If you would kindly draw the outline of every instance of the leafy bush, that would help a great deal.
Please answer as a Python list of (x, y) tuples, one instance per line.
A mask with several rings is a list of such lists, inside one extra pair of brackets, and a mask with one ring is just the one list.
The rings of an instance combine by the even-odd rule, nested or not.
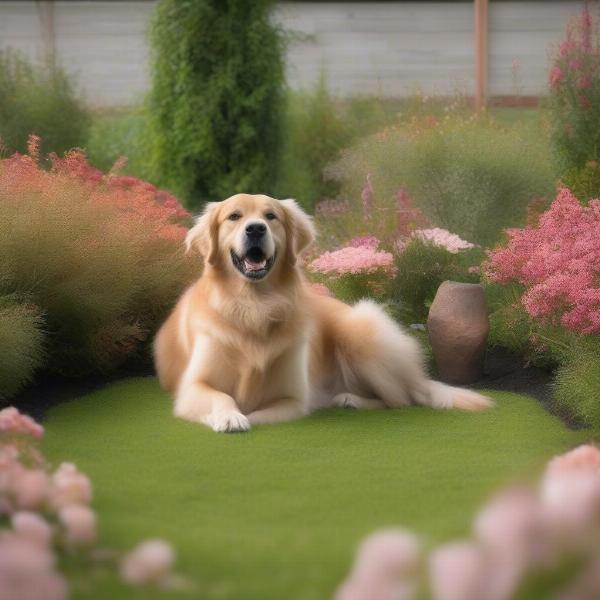
[(184, 198), (188, 206), (198, 207), (206, 200), (222, 199), (236, 192), (269, 192), (273, 186), (280, 147), (280, 124), (283, 98), (284, 66), (282, 54), (282, 36), (269, 20), (273, 0), (248, 1), (244, 0), (162, 0), (156, 7), (151, 29), (153, 83), (148, 104), (149, 123), (154, 167), (162, 184), (173, 189)]
[(98, 112), (94, 114), (85, 148), (89, 163), (104, 172), (109, 171), (123, 156), (127, 158), (126, 164), (122, 167), (121, 172), (149, 180), (155, 180), (154, 175), (151, 170), (147, 155), (146, 140), (147, 117), (142, 109), (138, 107), (131, 110), (123, 111)]
[(508, 246), (498, 248), (491, 253), (485, 267), (486, 275), (495, 283), (505, 283), (516, 282), (525, 287), (525, 292), (521, 299), (522, 305), (531, 317), (578, 333), (600, 334), (600, 287), (598, 283), (600, 272), (600, 200), (591, 200), (588, 207), (582, 206), (568, 189), (562, 188), (548, 211), (542, 215), (538, 225), (508, 231), (509, 241)]
[(35, 372), (42, 364), (44, 357), (42, 325), (43, 319), (40, 311), (35, 305), (18, 303), (14, 298), (6, 297), (0, 297), (0, 347), (2, 354), (2, 359), (0, 363), (0, 402), (7, 399), (19, 391), (23, 386), (31, 381)]
[(374, 211), (388, 211), (393, 206), (398, 189), (404, 189), (433, 224), (450, 230), (464, 238), (485, 246), (495, 242), (501, 237), (502, 228), (523, 224), (527, 205), (532, 198), (551, 194), (553, 190), (552, 164), (546, 145), (532, 136), (522, 136), (515, 130), (503, 129), (489, 119), (460, 117), (450, 113), (441, 119), (431, 117), (415, 120), (411, 123), (388, 128), (368, 138), (346, 152), (342, 158), (328, 169), (329, 175), (342, 183), (343, 196), (356, 204), (367, 175), (374, 193)]
[(552, 138), (558, 160), (563, 172), (576, 168), (583, 168), (588, 160), (600, 160), (600, 129), (598, 125), (600, 118), (600, 35), (597, 28), (593, 26), (590, 10), (586, 3), (579, 17), (569, 23), (564, 41), (560, 45), (554, 55), (549, 76), (550, 92), (550, 104), (553, 127)]
[(569, 170), (561, 179), (562, 186), (569, 188), (581, 203), (585, 204), (589, 199), (596, 198), (600, 198), (600, 163), (594, 160), (586, 162), (585, 166), (580, 168), (575, 167)]
[(18, 151), (22, 153), (26, 151), (28, 137), (32, 132), (43, 138), (43, 151), (62, 153), (74, 147), (81, 147), (85, 143), (89, 122), (89, 116), (85, 107), (75, 94), (72, 82), (62, 70), (56, 67), (44, 67), (31, 64), (21, 55), (12, 51), (0, 51), (0, 137), (5, 148), (10, 152)]
[(141, 350), (180, 292), (192, 277), (193, 265), (183, 258), (181, 249), (188, 215), (173, 197), (140, 180), (111, 173), (105, 175), (90, 166), (81, 152), (74, 151), (61, 158), (50, 156), (51, 170), (42, 169), (35, 139), (31, 140), (29, 156), (16, 155), (0, 162), (0, 295), (14, 294), (43, 311), (47, 360), (45, 368), (71, 375), (115, 368)]
[(397, 270), (397, 276), (390, 284), (391, 297), (401, 303), (400, 312), (403, 321), (425, 323), (429, 309), (441, 282), (448, 280), (475, 283), (479, 281), (478, 267), (483, 253), (477, 249), (466, 249), (455, 252), (450, 251), (446, 248), (415, 236), (398, 249), (394, 263)]
[(594, 428), (596, 434), (600, 434), (600, 336), (584, 336), (578, 338), (564, 358), (564, 362), (556, 372), (555, 381), (555, 399), (557, 406), (561, 411)]
[(341, 106), (332, 99), (327, 90), (325, 79), (322, 75), (315, 90), (309, 93), (289, 92), (283, 124), (283, 136), (277, 186), (275, 192), (278, 197), (294, 197), (308, 212), (313, 212), (316, 203), (322, 199), (335, 196), (339, 190), (335, 182), (325, 179), (323, 173), (325, 166), (337, 158), (342, 148), (352, 141), (354, 134), (351, 125), (344, 117)]

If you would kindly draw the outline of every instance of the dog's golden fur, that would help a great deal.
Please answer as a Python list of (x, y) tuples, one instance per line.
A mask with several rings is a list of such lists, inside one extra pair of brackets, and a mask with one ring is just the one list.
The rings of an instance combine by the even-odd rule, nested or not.
[[(186, 291), (159, 332), (155, 341), (155, 360), (160, 382), (175, 398), (174, 411), (177, 416), (208, 425), (216, 431), (237, 431), (249, 429), (251, 425), (298, 418), (317, 408), (329, 406), (360, 408), (396, 407), (416, 403), (445, 408), (456, 407), (475, 411), (490, 405), (490, 401), (476, 393), (431, 381), (426, 377), (420, 350), (415, 340), (406, 334), (375, 303), (363, 301), (352, 307), (334, 299), (315, 293), (305, 281), (298, 263), (299, 254), (315, 239), (312, 222), (292, 200), (279, 201), (262, 195), (238, 194), (222, 202), (209, 204), (186, 239), (189, 250), (197, 250), (204, 258), (204, 269), (198, 281)], [(250, 222), (265, 224), (265, 246), (271, 269), (261, 280), (250, 280), (233, 262), (240, 252), (245, 229)], [(252, 270), (261, 267), (249, 263)]]

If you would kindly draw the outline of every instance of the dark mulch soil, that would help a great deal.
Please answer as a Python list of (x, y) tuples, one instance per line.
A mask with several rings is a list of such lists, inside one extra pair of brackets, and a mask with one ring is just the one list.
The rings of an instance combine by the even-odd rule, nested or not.
[(569, 428), (576, 429), (581, 429), (586, 426), (568, 415), (557, 412), (553, 400), (552, 375), (549, 371), (535, 367), (526, 365), (523, 358), (503, 348), (494, 347), (487, 350), (484, 371), (484, 376), (478, 381), (472, 385), (472, 387), (526, 394), (537, 399), (549, 413), (555, 414), (564, 421)]
[(103, 388), (113, 382), (123, 378), (137, 376), (154, 376), (151, 366), (122, 369), (110, 375), (102, 374), (93, 374), (77, 379), (68, 378), (56, 375), (41, 375), (34, 385), (28, 387), (9, 402), (22, 412), (28, 414), (38, 421), (43, 421), (48, 410), (63, 402), (75, 400), (92, 392)]

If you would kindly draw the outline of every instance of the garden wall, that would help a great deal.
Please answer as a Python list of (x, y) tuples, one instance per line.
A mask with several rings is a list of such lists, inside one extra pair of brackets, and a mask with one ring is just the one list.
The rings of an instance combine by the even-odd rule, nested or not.
[[(427, 93), (447, 94), (457, 90), (470, 93), (473, 87), (473, 2), (280, 2), (275, 19), (286, 29), (294, 31), (288, 51), (289, 79), (296, 89), (311, 86), (324, 68), (333, 92), (343, 95), (362, 93), (396, 96), (410, 94), (418, 83)], [(0, 1), (0, 48), (17, 47), (33, 58), (53, 53), (67, 70), (75, 74), (89, 101), (98, 105), (127, 105), (139, 99), (148, 86), (148, 50), (144, 32), (155, 1), (68, 1), (42, 2)], [(563, 0), (545, 2), (530, 0), (519, 2), (490, 2), (489, 18), (489, 90), (492, 95), (541, 95), (546, 89), (548, 46), (560, 38), (569, 16), (577, 13), (584, 2)]]

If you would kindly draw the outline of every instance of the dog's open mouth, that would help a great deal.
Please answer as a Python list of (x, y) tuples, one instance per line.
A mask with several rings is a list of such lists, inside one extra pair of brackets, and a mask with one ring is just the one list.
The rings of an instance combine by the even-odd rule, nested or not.
[(252, 280), (259, 280), (264, 278), (268, 273), (273, 265), (275, 258), (275, 253), (272, 257), (267, 258), (262, 249), (258, 247), (251, 247), (243, 257), (238, 256), (233, 250), (230, 251), (233, 264), (244, 276)]

